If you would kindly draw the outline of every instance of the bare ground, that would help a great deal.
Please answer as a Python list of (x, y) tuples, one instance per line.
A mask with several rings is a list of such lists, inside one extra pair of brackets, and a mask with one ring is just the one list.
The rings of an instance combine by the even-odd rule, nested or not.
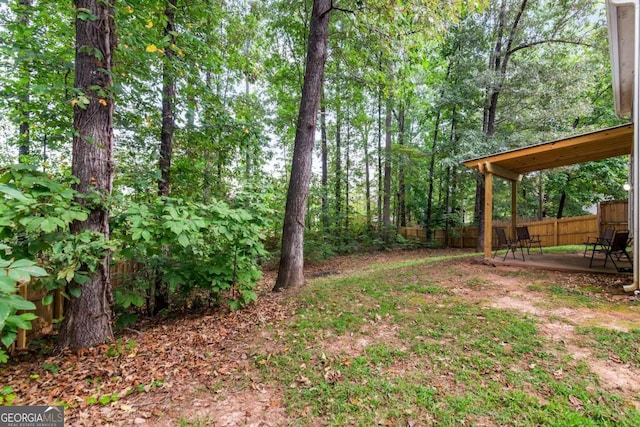
[[(273, 271), (267, 271), (261, 285), (259, 302), (237, 313), (218, 309), (142, 324), (121, 336), (121, 345), (94, 349), (81, 354), (41, 355), (30, 352), (18, 355), (16, 362), (1, 370), (0, 388), (5, 384), (13, 387), (17, 397), (13, 404), (48, 404), (57, 401), (72, 403), (67, 412), (67, 425), (80, 426), (109, 425), (144, 425), (163, 426), (184, 425), (237, 426), (282, 426), (292, 423), (283, 406), (283, 391), (261, 381), (260, 375), (251, 361), (257, 348), (267, 353), (278, 351), (278, 331), (293, 314), (296, 290), (275, 294), (269, 292), (276, 276)], [(484, 306), (523, 312), (537, 319), (540, 331), (550, 340), (561, 343), (574, 357), (587, 363), (600, 380), (602, 387), (621, 396), (640, 410), (640, 369), (616, 359), (601, 360), (582, 344), (574, 329), (580, 325), (599, 326), (625, 331), (640, 324), (640, 308), (628, 303), (636, 297), (624, 294), (618, 279), (613, 276), (585, 275), (556, 272), (546, 273), (553, 281), (569, 288), (586, 281), (604, 291), (597, 296), (622, 307), (615, 311), (577, 306), (560, 307), (547, 301), (550, 294), (527, 289), (528, 272), (519, 268), (485, 265), (476, 260), (464, 259), (448, 263), (457, 274), (445, 274), (442, 268), (433, 267), (433, 278), (444, 284), (457, 298)], [(375, 264), (422, 258), (441, 252), (418, 250), (342, 257), (307, 268), (307, 278), (329, 275), (347, 275)], [(360, 353), (371, 341), (396, 339), (393, 325), (381, 319), (367, 326), (365, 337), (355, 340), (334, 336), (325, 336), (327, 351), (349, 355)], [(115, 402), (103, 405), (87, 403), (87, 396), (101, 397), (113, 393), (121, 397)], [(481, 277), (482, 281), (469, 286), (468, 278)], [(399, 373), (411, 366), (392, 366)], [(135, 348), (126, 348), (126, 342), (135, 342)], [(120, 352), (114, 356), (114, 348)]]

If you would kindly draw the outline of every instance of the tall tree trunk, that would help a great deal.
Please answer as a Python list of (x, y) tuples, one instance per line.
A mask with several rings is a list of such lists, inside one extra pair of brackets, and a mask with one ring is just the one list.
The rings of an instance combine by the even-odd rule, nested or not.
[(384, 190), (383, 213), (383, 240), (385, 244), (389, 244), (390, 240), (391, 218), (391, 162), (392, 146), (391, 129), (392, 115), (391, 100), (387, 98), (385, 120), (385, 140), (384, 163)]
[[(431, 156), (429, 165), (428, 178), (429, 188), (428, 186), (427, 205), (425, 220), (425, 226), (427, 243), (431, 242), (432, 230), (433, 198), (435, 167), (435, 162), (440, 124), (442, 115), (442, 111), (445, 93), (444, 87), (442, 87), (439, 96), (439, 103), (434, 126), (431, 150)], [(445, 83), (449, 80), (454, 61), (452, 56), (449, 60), (445, 78)], [(459, 48), (459, 42), (456, 45), (456, 52)]]
[[(165, 60), (163, 64), (162, 118), (161, 140), (159, 160), (159, 166), (161, 178), (158, 183), (158, 194), (161, 196), (169, 196), (171, 180), (170, 178), (175, 122), (174, 103), (175, 105), (176, 87), (174, 69), (175, 52), (169, 47), (165, 49)], [(167, 20), (164, 30), (164, 35), (169, 41), (170, 46), (175, 45), (175, 14), (177, 6), (177, 0), (166, 0), (165, 5), (165, 16)]]
[[(165, 50), (165, 60), (163, 64), (162, 116), (161, 133), (161, 142), (159, 156), (160, 179), (158, 183), (158, 196), (169, 196), (171, 185), (171, 167), (175, 126), (175, 115), (174, 108), (176, 92), (176, 85), (174, 71), (175, 52), (169, 47)], [(156, 273), (155, 284), (151, 290), (151, 297), (153, 301), (153, 313), (155, 314), (169, 307), (169, 290), (161, 271), (157, 268)], [(175, 14), (177, 6), (177, 0), (165, 0), (165, 12), (166, 22), (163, 35), (169, 40), (169, 46), (175, 46)], [(164, 246), (163, 251), (166, 258), (169, 254), (168, 247)]]
[(561, 197), (559, 203), (556, 219), (561, 219), (563, 216), (563, 211), (566, 201), (566, 191), (563, 190), (561, 194)]
[(368, 131), (364, 138), (364, 151), (365, 173), (365, 195), (366, 213), (367, 229), (370, 229), (372, 224), (371, 196), (371, 190), (370, 173), (369, 169), (370, 165), (369, 152), (368, 135)]
[(321, 195), (322, 193), (321, 202), (321, 220), (323, 229), (323, 233), (325, 240), (329, 234), (328, 197), (328, 153), (327, 140), (326, 117), (326, 105), (321, 100), (320, 115), (321, 139), (321, 184), (322, 188)]
[[(20, 101), (22, 113), (22, 119), (19, 125), (19, 149), (18, 156), (19, 162), (25, 161), (24, 156), (28, 156), (30, 152), (30, 114), (29, 110), (30, 94), (29, 96), (31, 77), (31, 68), (30, 64), (21, 61), (19, 65), (21, 72), (21, 78), (25, 80), (26, 84), (25, 91), (20, 97)], [(19, 4), (21, 7), (21, 14), (19, 18), (20, 22), (24, 27), (28, 27), (30, 24), (29, 14), (32, 7), (32, 0), (20, 0)], [(23, 58), (31, 57), (30, 55), (22, 54)]]
[(338, 100), (336, 108), (336, 135), (335, 158), (335, 185), (334, 189), (335, 207), (335, 219), (334, 219), (336, 235), (339, 239), (342, 235), (342, 182), (343, 176), (342, 165), (342, 139), (341, 130), (342, 120), (341, 101), (338, 94)]
[[(72, 174), (79, 179), (76, 190), (83, 194), (98, 192), (108, 197), (112, 189), (113, 106), (115, 101), (110, 96), (102, 98), (101, 93), (112, 94), (112, 56), (115, 40), (114, 9), (110, 3), (102, 0), (75, 0), (76, 10), (86, 10), (97, 19), (76, 19), (76, 51), (74, 88), (77, 92), (82, 93), (91, 101), (87, 106), (74, 105), (72, 167)], [(113, 337), (111, 324), (112, 296), (109, 269), (109, 257), (106, 253), (99, 263), (96, 271), (89, 272), (90, 282), (82, 284), (80, 296), (69, 299), (57, 344), (61, 348), (68, 347), (75, 350), (103, 343)], [(104, 205), (92, 205), (88, 220), (71, 224), (71, 231), (76, 234), (88, 231), (102, 234), (105, 239), (109, 239), (109, 212)]]
[(538, 219), (541, 220), (544, 216), (544, 195), (543, 178), (541, 170), (538, 174)]
[(347, 129), (346, 133), (345, 156), (345, 198), (344, 221), (344, 229), (346, 233), (349, 233), (349, 229), (350, 225), (349, 220), (349, 195), (350, 189), (349, 185), (350, 175), (350, 128), (351, 130), (349, 109), (347, 106)]
[[(384, 230), (380, 228), (383, 215), (383, 211), (382, 207), (383, 203), (383, 162), (382, 139), (382, 88), (380, 84), (378, 87), (377, 100), (377, 172), (378, 177), (377, 198), (377, 222), (378, 232), (382, 237), (384, 234)], [(379, 71), (382, 72), (381, 54), (379, 57)]]
[[(399, 225), (402, 227), (406, 227), (407, 223), (406, 214), (406, 195), (405, 174), (404, 170), (405, 156), (401, 152), (398, 169), (398, 207)], [(399, 110), (397, 118), (398, 124), (398, 145), (403, 146), (404, 144), (405, 120), (405, 106), (403, 105)]]
[(277, 291), (302, 285), (304, 281), (304, 222), (312, 171), (312, 160), (317, 116), (327, 55), (328, 27), (332, 5), (332, 0), (314, 0), (308, 40), (306, 66), (294, 146), (294, 151), (284, 219), (281, 255), (277, 280), (273, 290)]
[[(446, 170), (445, 189), (445, 205), (447, 210), (447, 214), (452, 214), (458, 211), (454, 209), (454, 205), (451, 201), (451, 181), (452, 170), (451, 166), (447, 166)], [(456, 108), (455, 104), (452, 113), (449, 140), (451, 148), (455, 140), (456, 118)], [(450, 222), (449, 217), (445, 223), (445, 246), (450, 248)]]

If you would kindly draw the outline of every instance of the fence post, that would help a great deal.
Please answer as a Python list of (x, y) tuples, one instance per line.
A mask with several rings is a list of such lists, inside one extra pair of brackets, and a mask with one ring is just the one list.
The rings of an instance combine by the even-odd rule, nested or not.
[[(18, 329), (17, 333), (16, 344), (16, 349), (22, 349), (26, 348), (26, 330), (22, 329)], [(24, 283), (19, 286), (19, 295), (25, 300), (27, 300), (28, 294), (28, 288), (27, 290), (28, 284)]]

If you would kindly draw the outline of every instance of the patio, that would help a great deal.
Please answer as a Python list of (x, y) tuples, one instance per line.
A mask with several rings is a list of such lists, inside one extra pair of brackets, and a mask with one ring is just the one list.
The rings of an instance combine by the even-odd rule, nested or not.
[[(509, 254), (503, 262), (504, 250), (501, 250), (496, 257), (491, 258), (489, 261), (497, 266), (501, 265), (538, 268), (550, 270), (570, 272), (590, 273), (620, 275), (632, 277), (632, 272), (624, 273), (618, 272), (612, 262), (608, 259), (606, 267), (603, 267), (604, 259), (603, 255), (597, 254), (593, 262), (593, 267), (589, 267), (591, 252), (588, 251), (585, 258), (582, 251), (573, 253), (546, 253), (542, 254), (532, 250), (530, 254), (524, 253), (525, 261), (523, 261), (519, 249), (516, 253), (516, 260)], [(629, 263), (621, 260), (618, 264), (621, 267), (632, 267)]]

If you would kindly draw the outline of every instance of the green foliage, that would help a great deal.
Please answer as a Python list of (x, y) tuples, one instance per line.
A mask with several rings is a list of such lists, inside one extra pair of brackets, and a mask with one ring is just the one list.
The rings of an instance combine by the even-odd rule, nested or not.
[[(113, 233), (122, 243), (121, 257), (139, 262), (145, 270), (159, 272), (171, 294), (178, 292), (188, 294), (195, 289), (204, 289), (217, 299), (224, 295), (230, 307), (236, 309), (255, 300), (257, 296), (254, 290), (256, 282), (261, 275), (258, 263), (260, 259), (268, 255), (263, 246), (265, 231), (269, 225), (268, 217), (269, 213), (257, 196), (240, 194), (234, 199), (235, 207), (219, 200), (209, 204), (195, 203), (173, 198), (161, 198), (148, 203), (131, 203), (127, 209), (113, 218)], [(123, 308), (142, 305), (143, 298), (141, 294), (151, 288), (149, 283), (146, 287), (116, 289), (116, 302)], [(154, 280), (151, 274), (148, 280)]]
[(4, 386), (0, 391), (0, 405), (11, 405), (12, 403), (15, 399), (17, 397), (15, 393), (13, 393), (13, 388), (9, 386)]
[(0, 241), (9, 246), (12, 257), (30, 259), (46, 259), (48, 266), (57, 273), (41, 283), (49, 290), (56, 289), (73, 282), (67, 291), (73, 295), (79, 293), (78, 285), (88, 282), (90, 273), (95, 272), (106, 251), (115, 249), (113, 242), (106, 242), (103, 234), (86, 230), (77, 234), (72, 234), (69, 227), (75, 221), (85, 221), (88, 217), (88, 209), (84, 204), (102, 203), (100, 195), (91, 194), (82, 196), (70, 187), (76, 180), (71, 177), (62, 177), (57, 181), (27, 165), (13, 165), (1, 171), (0, 180), (0, 191), (6, 195), (4, 204), (0, 205)]
[[(16, 340), (18, 329), (23, 329), (27, 330), (31, 329), (31, 321), (38, 317), (32, 313), (24, 313), (18, 314), (18, 310), (33, 310), (36, 308), (34, 304), (18, 295), (18, 285), (24, 283), (29, 283), (32, 277), (42, 277), (46, 275), (46, 271), (35, 265), (35, 262), (24, 259), (12, 260), (7, 260), (0, 255), (0, 341), (6, 349)], [(0, 347), (0, 363), (7, 363), (7, 358), (5, 351)]]

